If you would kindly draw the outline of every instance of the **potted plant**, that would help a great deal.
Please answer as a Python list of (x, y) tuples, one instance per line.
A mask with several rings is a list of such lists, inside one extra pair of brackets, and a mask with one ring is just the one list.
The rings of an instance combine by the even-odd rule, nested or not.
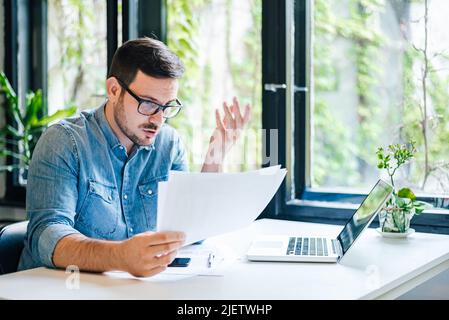
[(394, 175), (401, 166), (408, 162), (413, 158), (416, 151), (415, 142), (411, 141), (410, 143), (402, 145), (399, 144), (389, 145), (387, 149), (380, 147), (377, 151), (378, 168), (386, 170), (390, 178), (390, 182), (394, 189), (393, 194), (379, 213), (379, 225), (381, 233), (393, 233), (406, 235), (412, 231), (410, 228), (410, 222), (414, 215), (419, 215), (425, 209), (432, 206), (424, 201), (419, 201), (414, 193), (410, 188), (406, 187), (396, 190), (394, 179)]
[(47, 116), (43, 114), (43, 107), (42, 94), (41, 90), (32, 91), (27, 94), (24, 110), (20, 110), (17, 96), (4, 73), (0, 70), (0, 94), (4, 95), (6, 99), (5, 106), (6, 112), (16, 123), (17, 127), (7, 124), (0, 130), (0, 157), (5, 157), (9, 156), (18, 160), (15, 164), (4, 165), (0, 165), (0, 171), (20, 169), (22, 172), (26, 172), (30, 163), (33, 151), (39, 137), (49, 123), (60, 118), (68, 117), (76, 113), (77, 109), (74, 105), (64, 110), (59, 110), (52, 114)]

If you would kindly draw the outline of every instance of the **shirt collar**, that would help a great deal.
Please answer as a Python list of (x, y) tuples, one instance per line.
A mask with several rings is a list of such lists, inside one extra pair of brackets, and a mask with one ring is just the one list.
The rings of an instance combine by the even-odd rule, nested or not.
[(154, 150), (155, 148), (154, 143), (150, 144), (152, 145), (140, 146), (139, 145), (138, 150), (142, 150), (143, 149), (148, 151), (150, 150)]
[[(95, 112), (95, 116), (104, 135), (111, 149), (121, 148), (122, 149), (124, 148), (110, 126), (110, 125), (106, 118), (105, 113), (105, 109), (107, 101), (106, 100)], [(156, 149), (153, 142), (151, 145), (145, 146), (138, 146), (137, 149), (139, 151), (143, 149), (148, 151)]]
[(114, 149), (122, 146), (119, 140), (113, 131), (108, 122), (105, 115), (105, 111), (106, 101), (95, 111), (95, 116), (100, 127), (111, 149)]

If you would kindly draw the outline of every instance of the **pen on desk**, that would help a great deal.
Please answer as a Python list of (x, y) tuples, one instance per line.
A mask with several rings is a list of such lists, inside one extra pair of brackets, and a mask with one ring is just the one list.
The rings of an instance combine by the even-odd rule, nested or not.
[(210, 253), (208, 257), (207, 265), (209, 269), (210, 267), (211, 269), (213, 261), (215, 257), (216, 256), (212, 253)]

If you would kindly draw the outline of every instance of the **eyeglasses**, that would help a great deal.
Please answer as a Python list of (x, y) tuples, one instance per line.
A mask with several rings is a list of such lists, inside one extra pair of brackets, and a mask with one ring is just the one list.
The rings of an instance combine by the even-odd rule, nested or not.
[(181, 102), (177, 99), (171, 101), (165, 105), (161, 105), (151, 100), (141, 98), (137, 95), (130, 89), (128, 87), (124, 82), (117, 78), (116, 78), (120, 85), (138, 102), (138, 106), (137, 111), (141, 114), (146, 116), (150, 116), (156, 114), (161, 110), (164, 118), (172, 118), (176, 116), (179, 112), (183, 106)]

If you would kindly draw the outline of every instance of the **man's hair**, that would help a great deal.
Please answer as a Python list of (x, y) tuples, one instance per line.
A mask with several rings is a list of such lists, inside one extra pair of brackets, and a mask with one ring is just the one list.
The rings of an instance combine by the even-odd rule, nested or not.
[(161, 41), (146, 37), (126, 41), (122, 46), (118, 48), (113, 57), (111, 65), (109, 70), (108, 77), (117, 77), (128, 86), (134, 79), (139, 69), (145, 74), (157, 78), (172, 78), (176, 79), (181, 77), (184, 71), (184, 67), (182, 62), (179, 57), (175, 54)]

